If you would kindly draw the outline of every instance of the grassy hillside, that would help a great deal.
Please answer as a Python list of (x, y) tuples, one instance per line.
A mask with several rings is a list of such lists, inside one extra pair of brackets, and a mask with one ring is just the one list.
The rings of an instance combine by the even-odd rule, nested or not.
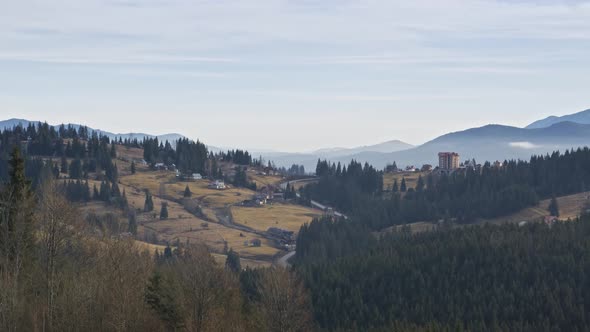
[[(119, 172), (119, 188), (121, 192), (125, 191), (130, 209), (136, 212), (138, 225), (137, 234), (138, 246), (149, 251), (163, 251), (167, 243), (173, 245), (178, 241), (182, 243), (189, 242), (205, 243), (218, 260), (223, 260), (225, 250), (231, 248), (239, 253), (245, 266), (267, 266), (278, 256), (283, 255), (283, 250), (278, 243), (265, 237), (266, 230), (270, 227), (279, 227), (297, 232), (302, 225), (321, 213), (306, 207), (285, 203), (270, 205), (257, 208), (242, 207), (241, 203), (252, 198), (257, 192), (247, 189), (229, 186), (224, 190), (208, 189), (209, 180), (202, 180), (186, 182), (178, 180), (173, 171), (153, 171), (137, 162), (142, 159), (143, 153), (142, 149), (117, 146), (117, 164)], [(127, 214), (113, 206), (97, 201), (92, 201), (81, 206), (84, 218), (91, 214), (107, 216), (118, 221), (122, 232), (126, 232), (128, 220)], [(279, 176), (261, 176), (257, 170), (250, 170), (247, 174), (250, 181), (256, 182), (259, 188), (270, 185), (277, 186), (283, 179)], [(144, 213), (145, 195), (146, 189), (153, 195), (154, 211)], [(169, 218), (161, 221), (159, 216), (162, 204), (167, 204)], [(100, 181), (89, 180), (90, 189), (94, 186), (100, 188)], [(187, 185), (192, 193), (191, 198), (184, 198), (184, 192)], [(135, 159), (137, 174), (131, 174), (131, 163)], [(254, 239), (261, 240), (261, 246), (256, 247), (251, 244)], [(231, 169), (232, 165), (223, 165), (226, 169)]]
[(242, 207), (236, 206), (231, 209), (233, 217), (235, 222), (261, 231), (265, 231), (271, 227), (276, 227), (292, 231), (297, 232), (303, 224), (308, 222), (315, 217), (321, 216), (322, 212), (318, 210), (312, 210), (306, 207), (289, 204), (274, 204), (258, 207)]
[[(523, 221), (530, 222), (540, 222), (544, 220), (544, 217), (549, 216), (548, 208), (550, 199), (539, 202), (539, 206), (527, 208), (507, 216), (491, 219), (480, 219), (479, 223), (493, 223), (497, 224), (506, 223), (518, 223)], [(582, 210), (590, 206), (590, 192), (586, 192), (567, 196), (557, 197), (560, 214), (559, 219), (565, 220), (569, 219), (573, 219), (580, 216)], [(413, 233), (417, 233), (435, 230), (437, 225), (431, 222), (417, 222), (409, 224), (392, 226), (375, 233), (376, 237), (377, 236), (395, 231), (399, 231), (407, 227)]]
[(406, 184), (408, 189), (411, 188), (415, 188), (417, 181), (418, 177), (421, 176), (425, 177), (425, 174), (422, 172), (401, 172), (397, 173), (385, 173), (383, 176), (383, 186), (384, 190), (390, 190), (396, 179), (399, 187), (401, 185), (401, 181), (405, 178)]
[[(569, 218), (573, 219), (580, 215), (581, 210), (585, 208), (590, 202), (589, 198), (590, 196), (590, 192), (576, 194), (560, 197), (557, 198), (560, 214), (559, 218), (564, 220)], [(483, 221), (497, 223), (515, 222), (526, 221), (533, 222), (538, 221), (549, 215), (548, 208), (550, 201), (549, 199), (540, 202), (538, 206), (525, 209), (513, 214), (504, 217), (486, 220)]]

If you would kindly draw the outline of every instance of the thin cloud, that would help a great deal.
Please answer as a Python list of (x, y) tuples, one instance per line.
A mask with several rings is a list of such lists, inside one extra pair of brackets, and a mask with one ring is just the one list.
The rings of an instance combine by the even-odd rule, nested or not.
[(0, 53), (0, 60), (37, 62), (69, 64), (114, 64), (126, 64), (130, 65), (139, 64), (179, 64), (202, 63), (236, 63), (240, 61), (232, 58), (214, 57), (177, 56), (157, 56), (153, 55), (135, 56), (121, 56), (117, 57), (101, 56), (83, 56), (73, 57), (61, 55), (54, 55), (20, 54)]

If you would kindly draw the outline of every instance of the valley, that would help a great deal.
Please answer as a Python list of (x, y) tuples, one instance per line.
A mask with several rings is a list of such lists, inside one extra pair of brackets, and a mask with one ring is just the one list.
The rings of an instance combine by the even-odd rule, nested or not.
[[(281, 200), (255, 207), (241, 206), (244, 201), (252, 199), (258, 192), (247, 189), (230, 186), (223, 190), (212, 189), (208, 187), (210, 180), (182, 181), (177, 178), (174, 171), (152, 170), (146, 165), (141, 165), (143, 150), (117, 145), (117, 165), (119, 169), (119, 177), (118, 184), (121, 191), (125, 191), (129, 206), (137, 215), (138, 226), (136, 239), (146, 244), (145, 248), (162, 251), (167, 244), (174, 246), (178, 243), (204, 243), (218, 259), (223, 259), (225, 253), (229, 248), (239, 253), (245, 266), (269, 266), (287, 252), (277, 239), (267, 233), (268, 228), (274, 227), (297, 232), (300, 226), (323, 214), (320, 210), (305, 207)], [(127, 215), (109, 204), (93, 201), (80, 206), (86, 218), (91, 213), (99, 215), (112, 214), (124, 226), (127, 222)], [(249, 179), (257, 183), (258, 188), (266, 186), (276, 186), (285, 180), (279, 176), (266, 176), (251, 168), (247, 173)], [(146, 190), (153, 194), (154, 212), (144, 212), (145, 194)], [(166, 220), (160, 220), (158, 213), (162, 205), (166, 203), (169, 216)], [(193, 195), (189, 198), (182, 197), (187, 186)], [(130, 172), (132, 160), (137, 164), (135, 175)], [(88, 180), (90, 186), (101, 186), (99, 181)], [(253, 245), (259, 240), (261, 245)]]

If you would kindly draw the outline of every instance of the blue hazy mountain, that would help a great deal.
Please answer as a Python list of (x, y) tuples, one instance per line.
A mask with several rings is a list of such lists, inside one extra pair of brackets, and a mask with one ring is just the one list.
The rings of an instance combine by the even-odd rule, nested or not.
[(571, 122), (583, 124), (590, 124), (590, 109), (573, 114), (557, 117), (559, 116), (551, 116), (541, 120), (536, 121), (532, 123), (525, 128), (532, 129), (545, 128), (560, 122)]
[(335, 159), (342, 162), (354, 159), (361, 161), (367, 161), (378, 167), (383, 167), (388, 163), (396, 161), (398, 165), (411, 165), (420, 166), (425, 163), (436, 164), (438, 151), (453, 151), (461, 154), (461, 160), (474, 159), (479, 162), (500, 160), (519, 159), (528, 160), (534, 154), (545, 154), (557, 150), (564, 151), (568, 149), (581, 147), (590, 145), (590, 125), (571, 122), (560, 122), (545, 128), (529, 129), (498, 125), (489, 125), (457, 132), (446, 134), (415, 148), (387, 154), (362, 153)]
[[(475, 158), (477, 162), (517, 159), (528, 160), (532, 155), (545, 154), (558, 150), (563, 152), (567, 149), (590, 146), (590, 125), (571, 122), (560, 122), (545, 128), (530, 129), (499, 125), (489, 125), (446, 134), (417, 147), (388, 153), (369, 151), (361, 151), (356, 153), (334, 156), (325, 158), (333, 162), (349, 163), (353, 159), (362, 162), (367, 162), (378, 168), (383, 168), (387, 164), (395, 161), (399, 166), (413, 165), (419, 167), (425, 164), (437, 165), (439, 151), (453, 151), (459, 153), (462, 161)], [(311, 154), (277, 154), (273, 155), (262, 155), (282, 166), (288, 166), (293, 163), (303, 164), (308, 171), (314, 171), (318, 156)]]

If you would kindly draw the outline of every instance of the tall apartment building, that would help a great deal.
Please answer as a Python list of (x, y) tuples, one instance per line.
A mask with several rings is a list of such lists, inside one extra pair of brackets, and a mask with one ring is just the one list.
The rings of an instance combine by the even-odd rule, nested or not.
[(459, 154), (454, 152), (441, 152), (438, 154), (439, 158), (439, 168), (443, 170), (454, 170), (459, 168), (460, 164), (459, 158)]

